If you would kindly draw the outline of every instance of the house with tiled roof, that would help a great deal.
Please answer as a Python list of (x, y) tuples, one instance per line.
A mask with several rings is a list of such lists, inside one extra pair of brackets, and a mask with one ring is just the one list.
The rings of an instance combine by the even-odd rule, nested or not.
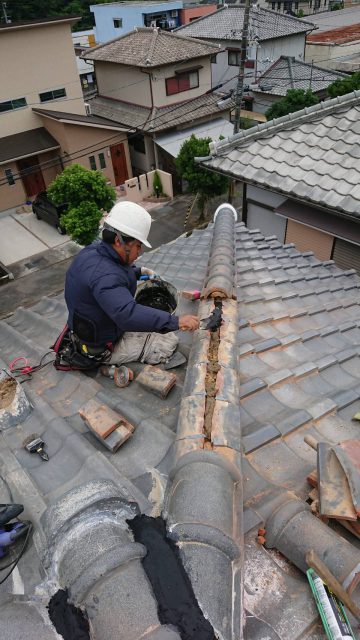
[(174, 158), (161, 147), (161, 135), (187, 129), (189, 136), (197, 131), (196, 126), (210, 121), (219, 120), (220, 130), (228, 125), (231, 101), (223, 99), (223, 94), (212, 91), (212, 59), (222, 48), (214, 43), (167, 32), (152, 28), (136, 28), (131, 32), (88, 51), (83, 56), (94, 62), (98, 88), (98, 94), (89, 101), (93, 114), (134, 130), (128, 138), (134, 174), (143, 173), (157, 167), (175, 174)]
[[(40, 298), (29, 308), (21, 308), (0, 322), (1, 383), (9, 386), (0, 403), (0, 503), (22, 502), (25, 512), (18, 517), (32, 523), (33, 531), (12, 574), (2, 584), (0, 600), (1, 639), (56, 640), (71, 626), (72, 636), (88, 640), (327, 640), (307, 577), (307, 552), (312, 549), (357, 603), (360, 559), (358, 522), (320, 518), (307, 478), (316, 474), (316, 453), (304, 439), (309, 436), (327, 445), (358, 438), (359, 426), (352, 418), (360, 409), (360, 331), (359, 278), (352, 269), (342, 271), (330, 260), (322, 261), (309, 251), (303, 253), (235, 220), (233, 210), (225, 206), (208, 228), (183, 236), (143, 256), (138, 264), (149, 266), (179, 290), (200, 289), (203, 299), (193, 301), (179, 295), (178, 313), (197, 313), (202, 320), (219, 308), (223, 324), (213, 334), (202, 326), (193, 336), (181, 331), (179, 348), (189, 359), (176, 370), (176, 383), (164, 400), (136, 379), (144, 364), (134, 363), (135, 378), (128, 387), (120, 388), (108, 377), (55, 370), (50, 353), (42, 363), (50, 363), (30, 376), (13, 378), (8, 366), (21, 353), (37, 364), (67, 319), (64, 295)], [(131, 423), (134, 434), (114, 453), (103, 446), (80, 416), (93, 403)], [(36, 432), (46, 444), (47, 462), (25, 450), (23, 442)], [(21, 538), (11, 552), (15, 561), (24, 544)], [(10, 561), (0, 557), (0, 570)], [(357, 622), (349, 616), (355, 633)]]
[(257, 112), (264, 113), (276, 102), (286, 96), (287, 90), (294, 89), (310, 90), (321, 100), (328, 98), (327, 87), (334, 82), (346, 78), (345, 74), (327, 69), (310, 63), (306, 63), (291, 56), (286, 56), (282, 55), (258, 80), (257, 85), (253, 86), (251, 93), (253, 96), (253, 109)]
[(317, 63), (327, 68), (350, 73), (352, 73), (360, 70), (360, 22), (319, 32), (308, 35), (306, 40), (305, 61)]
[(337, 265), (343, 268), (354, 268), (360, 273), (360, 131), (359, 127), (360, 107), (360, 90), (253, 127), (247, 131), (242, 131), (226, 140), (211, 144), (211, 155), (202, 161), (202, 166), (219, 172), (244, 183), (244, 203), (243, 218), (250, 228), (259, 228), (262, 233), (275, 235), (280, 242), (293, 243), (301, 251), (313, 251), (317, 257), (323, 260), (334, 260)]
[[(245, 66), (245, 85), (251, 85), (263, 73), (282, 55), (292, 56), (299, 60), (304, 60), (306, 35), (314, 29), (314, 25), (304, 20), (300, 20), (292, 16), (280, 14), (259, 6), (253, 6), (250, 10), (250, 21), (249, 42), (247, 50), (247, 60)], [(223, 51), (217, 55), (213, 65), (213, 86), (225, 82), (224, 88), (232, 90), (236, 85), (240, 55), (244, 16), (244, 6), (224, 6), (215, 13), (198, 19), (185, 26), (176, 29), (176, 33), (209, 41), (220, 45)]]
[(89, 169), (99, 169), (111, 184), (121, 184), (132, 174), (126, 132), (128, 128), (116, 123), (92, 116), (86, 109), (71, 37), (71, 28), (80, 17), (68, 16), (34, 20), (21, 23), (0, 23), (0, 59), (5, 62), (0, 66), (0, 211), (6, 211), (30, 201), (40, 192), (69, 164), (77, 162)]

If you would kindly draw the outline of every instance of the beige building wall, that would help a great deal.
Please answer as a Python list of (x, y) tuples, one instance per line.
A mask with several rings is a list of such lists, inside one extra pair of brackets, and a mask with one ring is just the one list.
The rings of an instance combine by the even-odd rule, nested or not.
[(360, 40), (352, 43), (346, 43), (342, 45), (326, 44), (306, 43), (305, 54), (305, 61), (308, 62), (314, 61), (313, 62), (325, 68), (332, 69), (340, 68), (344, 58), (353, 54), (360, 54)]
[(151, 107), (151, 102), (150, 83), (148, 75), (135, 67), (129, 67), (113, 63), (95, 61), (95, 70), (99, 94), (111, 98), (125, 101), (144, 106)]
[[(22, 108), (0, 114), (0, 136), (10, 135), (41, 126), (39, 119), (32, 111), (32, 106), (39, 105), (44, 108), (66, 111), (74, 113), (85, 114), (84, 104), (81, 86), (77, 70), (76, 61), (71, 35), (71, 27), (70, 23), (65, 23), (19, 29), (13, 29), (6, 31), (1, 30), (0, 39), (0, 102), (25, 97), (27, 102), (27, 107)], [(66, 89), (66, 98), (40, 103), (39, 93), (62, 88)]]
[[(90, 156), (94, 156), (97, 167), (112, 184), (115, 184), (114, 175), (110, 152), (110, 146), (123, 142), (125, 151), (128, 173), (130, 178), (132, 175), (130, 155), (126, 133), (116, 131), (116, 130), (96, 128), (88, 126), (67, 124), (44, 117), (43, 124), (59, 143), (61, 146), (61, 152), (62, 156), (69, 154), (69, 160), (63, 159), (65, 166), (76, 163), (90, 169)], [(103, 170), (100, 166), (99, 153), (103, 153), (105, 157), (106, 166)]]
[(7, 182), (4, 185), (4, 180), (6, 180), (5, 169), (11, 169), (14, 176), (17, 174), (18, 170), (15, 162), (11, 162), (0, 166), (0, 211), (6, 210), (15, 206), (25, 203), (26, 199), (26, 194), (21, 180), (15, 180), (15, 184), (10, 186)]
[(321, 231), (304, 225), (289, 219), (288, 218), (287, 225), (285, 243), (294, 243), (297, 249), (302, 252), (307, 251), (313, 251), (316, 257), (321, 261), (329, 260), (331, 256), (334, 239), (332, 236)]
[[(157, 69), (152, 72), (152, 81), (154, 106), (160, 107), (177, 103), (203, 95), (207, 91), (211, 88), (211, 68), (210, 57), (205, 57), (194, 60), (190, 60), (181, 64), (170, 65)], [(165, 80), (176, 75), (181, 71), (193, 68), (199, 65), (203, 68), (198, 69), (199, 79), (199, 86), (190, 90), (168, 96), (166, 94), (166, 85)]]

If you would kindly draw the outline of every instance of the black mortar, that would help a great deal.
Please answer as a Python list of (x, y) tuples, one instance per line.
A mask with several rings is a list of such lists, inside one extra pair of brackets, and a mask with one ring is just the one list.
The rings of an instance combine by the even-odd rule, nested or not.
[(142, 564), (150, 582), (158, 605), (158, 616), (162, 625), (174, 625), (180, 634), (182, 640), (214, 640), (214, 631), (208, 620), (206, 620), (196, 600), (190, 580), (183, 566), (177, 546), (167, 535), (165, 522), (160, 517), (156, 518), (140, 515), (127, 522), (134, 535), (135, 541), (145, 545), (148, 554), (142, 559)]
[(72, 604), (68, 602), (68, 589), (64, 590), (58, 590), (51, 598), (47, 607), (49, 612), (49, 616), (57, 632), (66, 640), (90, 640), (89, 629), (89, 624), (82, 611)]
[(169, 288), (166, 283), (160, 280), (153, 280), (148, 283), (136, 293), (136, 302), (139, 304), (150, 307), (173, 313), (178, 305), (174, 295), (169, 290)]

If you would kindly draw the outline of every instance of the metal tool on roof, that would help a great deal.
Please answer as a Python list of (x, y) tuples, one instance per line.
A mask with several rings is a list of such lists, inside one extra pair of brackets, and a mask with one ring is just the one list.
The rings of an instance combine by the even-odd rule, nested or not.
[(216, 331), (221, 325), (222, 321), (222, 310), (220, 306), (216, 306), (210, 315), (210, 316), (204, 319), (201, 319), (202, 328), (209, 330), (212, 332)]
[(120, 388), (124, 388), (130, 384), (134, 377), (133, 371), (129, 368), (123, 365), (119, 366), (114, 364), (112, 365), (103, 365), (100, 369), (101, 374), (114, 380), (115, 384)]
[(23, 445), (26, 450), (31, 453), (36, 453), (40, 456), (42, 460), (47, 461), (50, 459), (44, 448), (46, 445), (44, 440), (37, 434), (31, 434), (23, 441)]

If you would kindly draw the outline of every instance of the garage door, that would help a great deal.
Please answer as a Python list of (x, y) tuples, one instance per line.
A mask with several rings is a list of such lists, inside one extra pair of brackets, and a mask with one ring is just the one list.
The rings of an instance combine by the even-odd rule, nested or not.
[(333, 236), (294, 221), (295, 220), (288, 219), (286, 235), (286, 243), (292, 242), (300, 252), (313, 251), (316, 257), (320, 260), (330, 260), (334, 241)]
[(334, 245), (333, 258), (336, 264), (343, 269), (349, 269), (354, 268), (360, 276), (360, 246), (348, 242), (337, 238)]

